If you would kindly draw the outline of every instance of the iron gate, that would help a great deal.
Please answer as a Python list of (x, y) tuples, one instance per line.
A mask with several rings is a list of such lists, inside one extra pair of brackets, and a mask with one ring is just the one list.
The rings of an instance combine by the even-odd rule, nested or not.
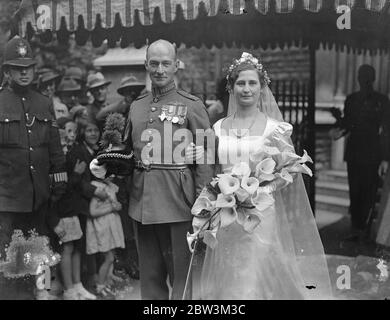
[[(314, 118), (309, 115), (310, 110), (309, 109), (309, 81), (289, 80), (276, 80), (271, 82), (270, 87), (274, 95), (285, 121), (293, 125), (292, 140), (297, 153), (302, 156), (304, 148), (315, 161), (315, 146), (313, 143), (314, 139), (310, 135), (315, 133), (314, 128), (315, 127)], [(315, 185), (315, 168), (314, 164), (309, 166), (313, 172), (313, 177), (311, 178), (306, 175), (303, 175), (304, 180), (310, 201), (314, 210), (315, 192), (314, 184)]]

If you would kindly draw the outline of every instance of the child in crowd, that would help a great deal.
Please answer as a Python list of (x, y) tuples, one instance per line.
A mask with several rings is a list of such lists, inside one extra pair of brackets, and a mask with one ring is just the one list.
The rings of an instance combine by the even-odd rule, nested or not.
[(118, 213), (123, 207), (118, 201), (116, 195), (119, 189), (117, 185), (112, 182), (112, 178), (110, 177), (100, 181), (94, 181), (90, 182), (99, 190), (105, 191), (108, 195), (108, 199), (102, 200), (97, 197), (93, 197), (90, 203), (90, 213), (91, 217), (87, 219), (86, 232), (86, 244), (87, 254), (95, 254), (101, 252), (104, 256), (104, 260), (100, 266), (98, 276), (98, 282), (96, 288), (98, 294), (104, 297), (112, 294), (110, 287), (111, 274), (115, 256), (114, 248), (125, 248), (123, 231), (120, 217)]
[[(59, 240), (64, 243), (62, 255), (64, 260), (61, 264), (61, 267), (65, 289), (64, 296), (65, 299), (96, 299), (96, 297), (84, 289), (80, 281), (80, 274), (82, 253), (85, 253), (85, 229), (87, 217), (90, 215), (89, 204), (91, 198), (97, 197), (103, 200), (108, 198), (108, 194), (103, 190), (91, 184), (91, 175), (88, 165), (96, 155), (100, 133), (96, 124), (90, 118), (86, 123), (78, 125), (77, 136), (76, 142), (67, 154), (67, 167), (69, 178), (67, 193), (60, 202), (58, 206), (58, 212), (61, 218), (64, 218), (62, 223), (66, 231), (66, 235)], [(90, 276), (96, 275), (96, 264), (93, 256), (86, 259), (87, 268)], [(73, 266), (68, 262), (73, 261)]]
[(62, 148), (65, 155), (68, 153), (76, 141), (77, 126), (76, 122), (69, 118), (61, 117), (63, 118), (58, 119), (57, 122), (59, 129), (61, 141)]
[[(95, 300), (96, 296), (87, 291), (83, 286), (81, 282), (81, 250), (80, 239), (82, 238), (83, 234), (77, 212), (73, 210), (66, 210), (65, 206), (71, 205), (72, 195), (73, 192), (79, 189), (78, 186), (86, 169), (86, 163), (77, 159), (73, 171), (68, 173), (69, 178), (67, 194), (60, 200), (59, 205), (63, 208), (59, 208), (62, 217), (58, 226), (65, 232), (60, 236), (60, 241), (63, 245), (62, 250), (60, 267), (62, 275), (64, 290), (63, 298), (66, 300)], [(73, 165), (72, 161), (68, 161), (68, 165)]]

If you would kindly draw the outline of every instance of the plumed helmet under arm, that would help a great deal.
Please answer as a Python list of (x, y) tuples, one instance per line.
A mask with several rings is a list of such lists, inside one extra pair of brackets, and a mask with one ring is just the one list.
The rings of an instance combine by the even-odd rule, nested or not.
[(118, 113), (112, 113), (107, 117), (103, 134), (100, 143), (103, 149), (98, 155), (97, 158), (99, 165), (105, 164), (107, 168), (107, 172), (106, 176), (115, 175), (130, 175), (134, 167), (133, 151), (127, 149), (123, 143), (122, 138), (122, 134), (124, 130), (125, 123), (125, 119), (123, 115)]

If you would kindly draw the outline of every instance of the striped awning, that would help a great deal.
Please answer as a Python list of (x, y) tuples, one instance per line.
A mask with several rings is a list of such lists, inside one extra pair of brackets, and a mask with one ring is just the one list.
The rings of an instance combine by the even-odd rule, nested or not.
[[(390, 15), (389, 10), (390, 0), (23, 0), (16, 16), (16, 22), (14, 32), (31, 39), (36, 34), (44, 41), (52, 41), (54, 33), (59, 41), (66, 42), (73, 33), (78, 44), (84, 44), (90, 38), (95, 46), (100, 46), (104, 40), (108, 40), (110, 47), (119, 44), (124, 47), (132, 43), (139, 47), (145, 43), (146, 39), (153, 40), (160, 37), (189, 45), (199, 46), (203, 44), (220, 46), (224, 43), (230, 45), (234, 42), (238, 44), (263, 45), (282, 45), (301, 41), (305, 42), (326, 43), (330, 45), (347, 46), (353, 49), (388, 49), (390, 36), (389, 27)], [(342, 6), (351, 8), (351, 29), (340, 29), (336, 23), (342, 12), (338, 10)]]

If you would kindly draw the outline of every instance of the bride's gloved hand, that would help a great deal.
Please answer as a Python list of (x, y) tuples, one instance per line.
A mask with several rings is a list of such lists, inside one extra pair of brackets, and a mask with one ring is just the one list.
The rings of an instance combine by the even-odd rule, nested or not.
[(102, 179), (104, 179), (107, 172), (107, 170), (106, 165), (99, 165), (97, 159), (93, 159), (90, 164), (89, 167), (92, 174), (96, 177)]
[(187, 164), (193, 164), (193, 163), (201, 160), (204, 156), (204, 150), (203, 146), (197, 146), (193, 143), (190, 143), (186, 149), (185, 152), (185, 160)]

